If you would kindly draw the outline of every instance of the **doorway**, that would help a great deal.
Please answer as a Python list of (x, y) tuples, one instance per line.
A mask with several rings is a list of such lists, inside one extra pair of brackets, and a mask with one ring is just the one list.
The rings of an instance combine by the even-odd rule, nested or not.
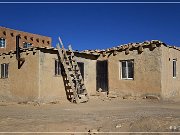
[(102, 91), (103, 92), (107, 92), (108, 90), (108, 61), (106, 60), (102, 61), (97, 61), (96, 66), (96, 90), (97, 92), (100, 88)]

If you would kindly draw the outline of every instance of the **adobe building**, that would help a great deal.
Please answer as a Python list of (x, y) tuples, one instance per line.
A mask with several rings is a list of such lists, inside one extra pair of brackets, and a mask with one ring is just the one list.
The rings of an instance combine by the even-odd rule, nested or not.
[[(109, 93), (113, 92), (120, 96), (125, 96), (127, 95), (143, 97), (147, 95), (154, 95), (159, 97), (164, 100), (172, 100), (179, 101), (180, 97), (180, 70), (179, 66), (180, 52), (180, 48), (169, 46), (162, 42), (155, 40), (147, 41), (140, 43), (132, 43), (111, 48), (104, 50), (87, 50), (79, 52), (78, 51), (74, 51), (75, 56), (81, 71), (88, 94), (91, 95), (96, 94), (96, 91), (100, 91)], [(59, 62), (59, 57), (58, 50), (51, 46), (51, 38), (34, 34), (13, 30), (1, 27), (0, 30), (0, 52), (0, 61), (1, 67), (0, 78), (0, 101), (29, 101), (48, 102), (61, 99), (66, 100), (68, 97), (66, 87), (64, 83), (64, 78), (65, 74), (63, 68)], [(18, 62), (17, 57), (17, 51), (19, 51), (19, 57), (24, 60)], [(19, 50), (17, 50), (17, 36), (19, 36)]]
[[(0, 43), (2, 53), (0, 53), (0, 61), (1, 67), (0, 65), (1, 70), (0, 77), (1, 77), (0, 82), (0, 101), (29, 101), (48, 102), (61, 99), (67, 99), (67, 95), (66, 90), (63, 79), (62, 68), (60, 64), (58, 56), (59, 56), (57, 49), (51, 46), (51, 39), (52, 38), (29, 33), (13, 30), (6, 28), (0, 29), (0, 34), (1, 38)], [(90, 70), (96, 71), (96, 63), (97, 55), (75, 52), (75, 54), (77, 57), (79, 66), (81, 66), (82, 75), (84, 78), (85, 85), (88, 91), (91, 93), (91, 91), (96, 89), (96, 81), (95, 76), (97, 75)], [(18, 53), (17, 50), (17, 42), (19, 46)]]
[(19, 35), (20, 35), (21, 40), (20, 41), (20, 47), (23, 48), (24, 46), (24, 48), (32, 46), (35, 47), (40, 47), (49, 46), (50, 48), (51, 44), (51, 38), (49, 37), (39, 35), (25, 32), (15, 30), (3, 27), (0, 27), (0, 38), (1, 38), (0, 40), (1, 44), (0, 49), (0, 53), (3, 52), (7, 52), (12, 50), (16, 50), (16, 36)]

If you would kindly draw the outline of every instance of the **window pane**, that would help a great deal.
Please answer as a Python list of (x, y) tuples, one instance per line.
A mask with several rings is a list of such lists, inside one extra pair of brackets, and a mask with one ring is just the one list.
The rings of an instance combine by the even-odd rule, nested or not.
[(4, 78), (4, 64), (1, 64), (1, 78)]
[(122, 78), (127, 78), (126, 66), (126, 62), (124, 60), (122, 63)]
[(173, 77), (176, 77), (176, 60), (173, 60)]
[(61, 75), (61, 66), (59, 60), (58, 63), (58, 75)]
[(5, 64), (5, 78), (8, 78), (8, 64)]
[(57, 60), (55, 60), (55, 75), (57, 75)]
[(4, 38), (0, 38), (0, 47), (5, 47), (5, 39)]
[(27, 43), (25, 41), (23, 47), (26, 48), (31, 47), (33, 45), (31, 43)]
[(133, 78), (134, 74), (133, 62), (132, 61), (128, 61), (128, 78)]
[(81, 62), (77, 62), (79, 68), (83, 79), (84, 79), (84, 63)]
[(55, 75), (61, 75), (61, 62), (60, 64), (59, 60), (55, 60)]

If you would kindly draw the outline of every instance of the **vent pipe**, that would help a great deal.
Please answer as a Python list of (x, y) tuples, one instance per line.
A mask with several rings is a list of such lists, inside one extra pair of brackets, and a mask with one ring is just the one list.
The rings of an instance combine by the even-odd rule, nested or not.
[(19, 45), (20, 35), (17, 35), (16, 38), (16, 59), (19, 60), (20, 58), (20, 49)]

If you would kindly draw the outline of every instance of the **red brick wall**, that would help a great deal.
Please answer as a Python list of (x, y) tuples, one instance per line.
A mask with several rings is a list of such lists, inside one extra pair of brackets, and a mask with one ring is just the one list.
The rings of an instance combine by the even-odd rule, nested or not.
[(6, 47), (4, 48), (0, 48), (0, 53), (5, 52), (7, 52), (11, 50), (16, 50), (16, 36), (20, 34), (21, 38), (20, 39), (20, 47), (24, 48), (23, 47), (23, 42), (32, 43), (32, 46), (41, 47), (46, 47), (44, 46), (50, 47), (51, 45), (51, 38), (49, 37), (39, 35), (25, 32), (20, 31), (7, 28), (3, 27), (0, 27), (0, 38), (5, 38), (6, 40)]

